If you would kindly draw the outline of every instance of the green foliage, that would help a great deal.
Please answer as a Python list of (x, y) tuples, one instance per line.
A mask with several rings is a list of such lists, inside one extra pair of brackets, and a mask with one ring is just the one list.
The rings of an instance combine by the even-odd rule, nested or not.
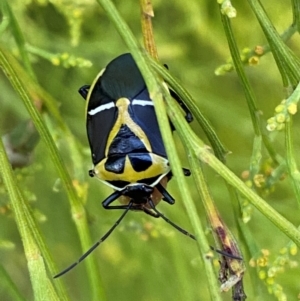
[[(220, 246), (220, 242), (214, 241), (210, 231), (203, 232), (202, 227), (213, 227), (210, 218), (213, 199), (227, 228), (235, 235), (238, 247), (242, 250), (246, 268), (244, 287), (249, 300), (297, 300), (298, 294), (300, 232), (294, 227), (299, 225), (300, 192), (298, 162), (300, 143), (297, 109), (299, 98), (299, 53), (300, 5), (298, 0), (293, 0), (291, 5), (284, 2), (264, 1), (264, 9), (257, 0), (239, 1), (200, 1), (194, 0), (154, 1), (154, 31), (160, 62), (168, 64), (170, 72), (145, 56), (137, 43), (142, 40), (139, 1), (114, 1), (117, 12), (108, 0), (52, 1), (3, 1), (1, 5), (0, 43), (1, 89), (2, 96), (0, 126), (6, 153), (1, 149), (0, 222), (0, 300), (6, 300), (169, 300), (232, 300), (229, 293), (220, 294), (215, 274), (219, 271), (218, 255), (209, 253), (209, 245)], [(130, 213), (107, 241), (85, 261), (62, 279), (52, 280), (53, 275), (74, 261), (111, 227), (121, 212), (107, 212), (101, 208), (101, 200), (110, 193), (110, 189), (87, 176), (91, 162), (85, 130), (85, 104), (77, 93), (78, 87), (92, 82), (95, 76), (111, 59), (128, 50), (133, 54), (153, 96), (167, 151), (175, 176), (168, 187), (177, 202), (174, 207), (159, 203), (160, 210), (172, 220), (198, 237), (198, 244), (177, 232), (166, 223), (141, 214)], [(160, 76), (185, 100), (197, 120), (189, 126), (185, 123), (179, 109), (161, 87)], [(176, 127), (175, 142), (171, 136), (165, 111)], [(182, 166), (191, 168), (193, 177), (185, 180), (180, 171)], [(211, 262), (204, 255), (214, 256)]]

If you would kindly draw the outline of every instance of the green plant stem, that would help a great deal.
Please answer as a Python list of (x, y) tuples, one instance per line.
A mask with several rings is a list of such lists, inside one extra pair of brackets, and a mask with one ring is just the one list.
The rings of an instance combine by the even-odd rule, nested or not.
[[(9, 80), (14, 88), (20, 95), (26, 108), (30, 115), (33, 122), (48, 150), (54, 165), (57, 169), (59, 175), (66, 190), (71, 207), (72, 215), (76, 225), (82, 247), (83, 250), (87, 250), (92, 244), (88, 228), (85, 210), (81, 202), (78, 198), (69, 175), (61, 157), (49, 132), (44, 123), (40, 114), (36, 108), (32, 103), (26, 89), (13, 68), (12, 68), (4, 49), (0, 49), (0, 65)], [(95, 258), (92, 255), (87, 262), (88, 275), (90, 279), (92, 295), (93, 295), (95, 300), (98, 298), (105, 300), (104, 290), (102, 284), (101, 278), (98, 271)]]
[[(242, 254), (238, 245), (233, 235), (222, 219), (209, 192), (204, 176), (202, 169), (199, 163), (198, 159), (193, 152), (189, 157), (190, 165), (195, 167), (193, 170), (192, 174), (195, 181), (198, 192), (200, 196), (205, 209), (205, 211), (210, 221), (210, 224), (213, 229), (215, 238), (219, 245), (221, 250), (225, 250), (236, 256), (241, 257)], [(235, 275), (240, 279), (241, 279), (244, 273), (245, 269), (244, 263), (239, 260), (233, 259), (231, 260), (226, 260), (227, 265), (230, 276)], [(186, 148), (189, 148), (189, 143), (185, 140)], [(206, 242), (202, 242), (203, 247), (206, 247)], [(181, 137), (183, 140), (184, 142), (184, 137)], [(208, 269), (210, 267), (205, 267)]]
[(300, 32), (300, 1), (298, 0), (292, 0), (293, 16), (293, 24), (295, 24), (298, 32)]
[(35, 81), (37, 81), (35, 74), (32, 68), (31, 64), (25, 45), (25, 40), (22, 32), (16, 18), (15, 18), (14, 14), (6, 0), (3, 0), (3, 10), (6, 14), (8, 16), (13, 35), (20, 52), (21, 58), (26, 70)]
[[(160, 80), (158, 81), (155, 77), (150, 67), (146, 61), (146, 57), (137, 42), (127, 25), (121, 17), (112, 2), (108, 0), (97, 0), (113, 23), (129, 49), (135, 60), (144, 78), (151, 99), (153, 100), (158, 121), (161, 131), (164, 143), (173, 173), (180, 189), (180, 193), (183, 200), (193, 227), (196, 234), (199, 251), (204, 249), (202, 245), (202, 237), (201, 224), (194, 205), (191, 198), (190, 191), (187, 185), (183, 174), (181, 165), (177, 153), (175, 144), (172, 135), (164, 101), (162, 94), (165, 90)], [(215, 281), (211, 280), (215, 277), (212, 268), (207, 270), (209, 282), (209, 289), (212, 300), (220, 300), (219, 291)], [(209, 249), (205, 247), (205, 252), (209, 252)], [(203, 253), (201, 256), (205, 261)], [(207, 265), (211, 265), (210, 261)]]
[(255, 192), (245, 185), (242, 181), (211, 153), (210, 148), (206, 146), (202, 140), (196, 135), (186, 123), (184, 118), (180, 112), (179, 108), (172, 106), (173, 112), (169, 114), (171, 120), (179, 134), (186, 137), (190, 151), (194, 151), (198, 159), (210, 166), (214, 170), (223, 177), (225, 181), (234, 187), (246, 198), (266, 217), (277, 227), (299, 246), (300, 246), (300, 231), (291, 223), (265, 202), (262, 198), (255, 194)]
[[(281, 161), (279, 157), (276, 153), (268, 136), (263, 128), (263, 123), (261, 119), (261, 115), (259, 111), (255, 102), (255, 96), (252, 88), (245, 73), (241, 58), (236, 43), (233, 32), (231, 27), (230, 20), (227, 16), (221, 14), (221, 17), (233, 61), (234, 66), (237, 73), (241, 81), (244, 91), (253, 125), (255, 135), (254, 142), (254, 147), (255, 153), (252, 154), (252, 158), (256, 158), (261, 157), (261, 148), (259, 149), (256, 147), (261, 144), (256, 143), (262, 139), (263, 143), (274, 162), (279, 163)], [(258, 170), (258, 166), (252, 166), (253, 170)]]
[(0, 267), (0, 271), (1, 287), (1, 291), (7, 291), (7, 296), (11, 296), (11, 300), (18, 301), (26, 301), (26, 300), (21, 294), (13, 281), (9, 275), (5, 270), (1, 264)]
[(201, 140), (197, 137), (195, 137), (192, 142), (194, 145), (194, 149), (197, 151), (198, 157), (201, 161), (205, 162), (227, 181), (227, 182), (233, 186), (245, 197), (266, 217), (277, 227), (284, 233), (300, 247), (300, 233), (292, 223), (287, 220), (271, 207), (261, 198), (257, 195), (249, 188), (235, 175), (225, 166), (216, 158), (209, 152)]
[[(271, 51), (270, 47), (268, 44), (261, 46), (256, 46), (246, 53), (243, 53), (242, 57), (241, 57), (243, 65), (245, 66), (254, 65), (251, 62), (253, 57), (262, 57), (269, 53)], [(285, 42), (289, 40), (297, 31), (297, 26), (293, 23), (280, 35), (281, 39)], [(233, 63), (226, 63), (226, 70), (224, 70), (221, 67), (222, 72), (220, 75), (224, 73), (233, 71), (234, 70), (233, 65)], [(218, 70), (221, 68), (216, 68)]]
[(197, 105), (195, 101), (186, 89), (170, 74), (166, 68), (158, 63), (154, 59), (149, 58), (152, 66), (156, 72), (158, 72), (172, 89), (177, 93), (182, 100), (188, 107), (191, 111), (193, 115), (202, 128), (204, 132), (212, 146), (213, 150), (220, 161), (225, 162), (225, 156), (228, 152), (221, 142), (216, 133)]
[[(43, 102), (43, 107), (55, 121), (55, 126), (59, 127), (64, 134), (64, 138), (66, 139), (66, 144), (70, 150), (70, 155), (74, 164), (74, 167), (72, 173), (76, 179), (79, 179), (81, 183), (84, 178), (85, 174), (81, 167), (81, 155), (79, 154), (78, 145), (73, 135), (63, 119), (60, 114), (58, 106), (59, 106), (58, 102), (48, 93), (35, 82), (24, 70), (17, 61), (7, 50), (5, 54), (11, 66), (19, 76), (26, 85), (27, 90), (33, 100), (33, 103)], [(5, 49), (0, 43), (0, 49)], [(50, 123), (53, 120), (49, 120)]]
[[(48, 267), (51, 274), (53, 275), (57, 270), (57, 268), (55, 264), (52, 256), (50, 253), (44, 238), (40, 229), (39, 225), (34, 218), (33, 214), (30, 207), (27, 202), (23, 202), (22, 204), (23, 208), (22, 211), (24, 215), (26, 218), (28, 225), (32, 232), (32, 234), (44, 258), (45, 262)], [(55, 283), (58, 290), (59, 300), (69, 300), (69, 297), (67, 296), (66, 289), (62, 282), (63, 281), (57, 281), (59, 282)]]
[[(188, 134), (184, 131), (178, 130), (179, 135), (188, 155), (189, 161), (192, 168), (192, 174), (196, 184), (196, 186), (212, 228), (214, 232), (214, 236), (221, 250), (225, 250), (236, 256), (241, 257), (241, 252), (237, 243), (233, 235), (222, 220), (211, 196), (205, 180), (203, 172), (198, 159), (196, 150), (191, 143), (192, 139), (192, 131)], [(230, 275), (227, 283), (222, 283), (225, 292), (237, 283), (236, 282), (229, 284), (231, 279), (235, 279), (241, 281), (245, 270), (244, 262), (234, 259), (232, 260), (226, 260), (226, 267), (227, 271)], [(185, 127), (189, 128), (183, 120), (181, 122), (176, 118), (174, 116), (180, 115), (180, 108), (169, 95), (165, 95), (168, 105), (168, 112), (170, 117), (176, 128)], [(206, 239), (205, 241), (202, 233), (198, 233), (201, 242), (199, 244), (200, 251), (203, 253), (207, 245)], [(202, 230), (195, 216), (191, 214), (190, 217), (191, 222), (195, 229)], [(189, 211), (188, 208), (194, 208), (193, 202), (190, 203), (189, 200), (185, 200), (185, 204), (188, 214), (193, 212), (194, 209)], [(205, 266), (207, 274), (210, 268)], [(213, 279), (209, 280), (213, 283)]]
[(292, 132), (292, 116), (290, 116), (288, 121), (285, 123), (286, 153), (286, 159), (288, 172), (290, 176), (292, 184), (298, 204), (299, 208), (300, 206), (300, 174), (298, 169), (297, 166), (294, 153), (293, 141)]
[(295, 55), (284, 43), (268, 17), (260, 2), (257, 0), (247, 0), (257, 18), (267, 39), (281, 75), (282, 77), (283, 85), (287, 88), (290, 84), (294, 86), (299, 82), (300, 74), (300, 64), (299, 60)]
[(262, 151), (262, 136), (255, 136), (254, 139), (253, 147), (250, 164), (250, 179), (254, 179), (252, 178), (259, 172), (260, 164), (262, 156), (261, 149)]
[(255, 96), (253, 91), (244, 71), (244, 70), (236, 42), (234, 37), (229, 18), (221, 13), (221, 19), (223, 23), (224, 30), (226, 35), (230, 51), (236, 71), (241, 81), (243, 87), (247, 102), (254, 130), (255, 135), (261, 135), (260, 131), (260, 127), (259, 116), (257, 106), (255, 102)]
[(58, 107), (59, 105), (57, 101), (36, 83), (20, 65), (18, 61), (6, 50), (4, 45), (0, 43), (0, 48), (4, 52), (6, 57), (10, 64), (12, 69), (14, 70), (26, 85), (26, 88), (33, 99), (33, 100), (38, 102), (42, 99), (43, 103), (59, 127), (64, 131), (67, 136), (70, 134), (65, 122), (62, 118)]
[(255, 96), (251, 86), (245, 73), (241, 58), (236, 43), (231, 26), (229, 18), (221, 13), (221, 17), (233, 61), (234, 66), (237, 73), (241, 81), (243, 87), (249, 110), (250, 114), (255, 135), (254, 139), (254, 143), (252, 156), (251, 161), (251, 175), (254, 176), (254, 171), (259, 170), (259, 166), (260, 160), (256, 160), (262, 157), (261, 152), (261, 143), (257, 143), (262, 140), (274, 162), (278, 162), (278, 159), (274, 150), (270, 142), (268, 137), (262, 129), (262, 122), (259, 111), (255, 102)]
[(27, 261), (28, 268), (33, 289), (34, 300), (38, 301), (43, 300), (56, 301), (60, 300), (47, 276), (43, 258), (42, 258), (40, 250), (28, 223), (27, 216), (28, 212), (23, 210), (27, 207), (24, 205), (25, 201), (15, 181), (13, 173), (3, 145), (2, 140), (0, 140), (0, 169), (4, 183), (8, 192), (16, 221), (23, 244), (25, 254)]

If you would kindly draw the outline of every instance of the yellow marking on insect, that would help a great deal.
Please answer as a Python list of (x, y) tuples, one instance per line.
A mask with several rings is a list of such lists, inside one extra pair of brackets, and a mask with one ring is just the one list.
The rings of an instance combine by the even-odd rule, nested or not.
[(126, 155), (124, 170), (123, 172), (119, 174), (105, 170), (105, 165), (107, 158), (105, 158), (96, 165), (94, 169), (96, 177), (104, 181), (124, 181), (128, 182), (133, 183), (146, 179), (159, 176), (160, 175), (168, 173), (170, 169), (167, 159), (153, 153), (149, 153), (152, 163), (146, 170), (138, 172), (134, 170), (128, 157)]
[(148, 152), (152, 152), (152, 149), (149, 141), (145, 133), (141, 128), (140, 126), (136, 124), (132, 118), (130, 116), (128, 111), (128, 107), (130, 103), (129, 99), (125, 98), (121, 98), (116, 101), (116, 106), (118, 109), (118, 116), (116, 121), (113, 127), (110, 132), (107, 142), (105, 153), (106, 157), (108, 154), (109, 148), (113, 140), (117, 135), (122, 125), (127, 125), (130, 129), (142, 142), (145, 146)]

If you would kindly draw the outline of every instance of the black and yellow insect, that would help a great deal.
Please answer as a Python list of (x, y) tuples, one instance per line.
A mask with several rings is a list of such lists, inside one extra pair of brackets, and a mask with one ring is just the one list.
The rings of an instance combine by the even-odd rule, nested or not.
[[(173, 205), (174, 201), (164, 188), (170, 177), (170, 168), (154, 109), (153, 103), (149, 96), (143, 77), (130, 54), (123, 54), (112, 61), (96, 78), (91, 86), (84, 86), (78, 91), (87, 101), (86, 117), (87, 133), (92, 154), (94, 169), (90, 171), (90, 175), (94, 176), (117, 191), (102, 202), (105, 209), (126, 209), (130, 200), (134, 201), (131, 210), (142, 210), (147, 213), (156, 216), (148, 202), (150, 198), (155, 206), (163, 196), (165, 201)], [(110, 206), (118, 198), (123, 205), (117, 206)]]
[[(102, 202), (104, 209), (125, 209), (124, 213), (106, 235), (99, 240), (96, 244), (75, 263), (54, 277), (58, 277), (67, 272), (81, 261), (97, 247), (100, 243), (106, 239), (123, 218), (129, 210), (135, 210), (142, 211), (155, 217), (161, 217), (188, 236), (195, 238), (163, 216), (155, 207), (161, 199), (170, 204), (174, 204), (175, 200), (166, 190), (166, 185), (172, 176), (166, 152), (155, 113), (153, 103), (150, 97), (144, 80), (131, 54), (123, 54), (112, 61), (97, 76), (91, 86), (87, 85), (80, 88), (79, 92), (86, 101), (86, 116), (87, 132), (94, 168), (89, 171), (90, 176), (97, 178), (114, 189), (113, 193)], [(192, 117), (188, 110), (172, 90), (171, 95), (179, 102), (186, 114), (186, 119), (190, 122)], [(122, 205), (111, 205), (118, 199)], [(184, 170), (185, 174), (189, 174), (189, 170)]]

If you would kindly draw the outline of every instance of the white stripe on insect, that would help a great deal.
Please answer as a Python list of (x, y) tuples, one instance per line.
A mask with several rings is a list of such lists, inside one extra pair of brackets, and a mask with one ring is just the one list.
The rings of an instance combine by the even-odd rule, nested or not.
[(154, 105), (152, 101), (148, 100), (143, 100), (135, 99), (132, 101), (132, 105), (138, 105), (145, 106), (149, 105), (152, 106)]
[(114, 106), (115, 108), (115, 104), (114, 102), (111, 102), (107, 103), (103, 105), (101, 105), (97, 107), (96, 108), (89, 111), (88, 114), (90, 115), (94, 115), (102, 111), (113, 108)]

